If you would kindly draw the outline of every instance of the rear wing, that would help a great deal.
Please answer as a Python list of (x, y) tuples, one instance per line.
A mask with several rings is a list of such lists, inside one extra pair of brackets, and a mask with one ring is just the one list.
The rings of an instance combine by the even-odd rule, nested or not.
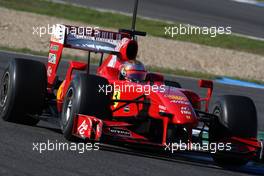
[(63, 48), (69, 48), (83, 50), (88, 51), (88, 66), (87, 71), (89, 71), (90, 59), (90, 52), (100, 53), (102, 54), (100, 63), (102, 60), (103, 53), (115, 55), (122, 59), (127, 60), (135, 58), (137, 54), (138, 46), (136, 41), (132, 40), (132, 34), (124, 32), (115, 32), (100, 30), (96, 28), (86, 27), (80, 27), (58, 24), (53, 27), (53, 32), (51, 36), (50, 42), (50, 46), (48, 60), (47, 70), (48, 84), (50, 88), (54, 83), (56, 76), (57, 69), (61, 59)]
[(98, 28), (84, 27), (80, 27), (58, 24), (53, 27), (52, 35), (51, 36), (49, 52), (47, 68), (48, 87), (50, 91), (55, 81), (57, 69), (61, 59), (63, 48), (67, 48), (78, 49), (88, 51), (87, 73), (89, 73), (90, 57), (90, 52), (101, 53), (100, 65), (102, 62), (104, 52), (111, 55), (117, 55), (120, 59), (125, 61), (135, 59), (137, 55), (138, 49), (138, 45), (136, 40), (136, 36), (146, 36), (146, 32), (136, 31), (135, 25), (136, 23), (137, 10), (138, 4), (138, 0), (135, 0), (134, 11), (133, 13), (132, 26), (130, 30), (124, 29), (120, 29), (119, 32), (114, 32), (110, 31), (100, 30)]
[(110, 31), (100, 30), (96, 28), (86, 27), (80, 27), (65, 25), (58, 24), (54, 26), (53, 32), (51, 38), (51, 42), (53, 42), (58, 43), (63, 45), (63, 47), (84, 50), (99, 53), (105, 53), (117, 55), (119, 52), (117, 49), (118, 44), (120, 43), (123, 38), (127, 38), (131, 39), (132, 38), (130, 34), (129, 33), (119, 32), (114, 32)]

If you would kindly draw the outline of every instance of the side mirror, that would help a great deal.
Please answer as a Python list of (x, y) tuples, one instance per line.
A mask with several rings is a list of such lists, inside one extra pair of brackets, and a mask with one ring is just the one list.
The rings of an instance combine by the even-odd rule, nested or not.
[(198, 83), (199, 87), (206, 88), (211, 88), (212, 90), (213, 86), (213, 81), (209, 80), (199, 80)]

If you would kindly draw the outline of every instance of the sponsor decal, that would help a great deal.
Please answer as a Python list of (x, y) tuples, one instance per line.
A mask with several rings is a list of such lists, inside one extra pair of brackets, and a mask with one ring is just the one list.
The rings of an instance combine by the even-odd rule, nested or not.
[(56, 63), (57, 58), (55, 57), (57, 57), (56, 54), (50, 53), (49, 52), (48, 62), (53, 64), (57, 64)]
[(110, 52), (114, 49), (112, 47), (108, 46), (106, 46), (98, 44), (96, 45), (92, 43), (90, 44), (83, 43), (85, 44), (81, 43), (74, 43), (70, 45), (76, 47), (80, 48), (89, 49), (93, 49), (97, 51), (103, 50), (107, 51), (111, 51)]
[(161, 105), (157, 106), (159, 107), (159, 111), (161, 112), (165, 112), (167, 109), (165, 106)]
[(171, 100), (170, 102), (172, 103), (185, 105), (189, 105), (191, 104), (187, 101), (179, 100)]
[(52, 42), (56, 42), (61, 44), (65, 44), (64, 43), (66, 28), (65, 26), (60, 24), (56, 24), (53, 28), (52, 32), (51, 39)]
[(114, 134), (126, 136), (131, 136), (131, 135), (130, 131), (123, 129), (114, 128), (110, 128), (110, 132)]
[(59, 47), (59, 45), (51, 44), (50, 49), (50, 51), (58, 51)]
[(165, 95), (165, 97), (167, 97), (172, 100), (186, 101), (187, 101), (187, 98), (182, 96), (174, 95)]
[(181, 107), (181, 113), (185, 115), (191, 115), (192, 114), (189, 107), (185, 106), (186, 107)]
[[(120, 92), (119, 90), (114, 90), (113, 99), (114, 100), (119, 100), (120, 98), (121, 93)], [(118, 105), (118, 102), (114, 102), (114, 105), (113, 105), (115, 109)]]
[(77, 130), (78, 130), (78, 134), (81, 134), (79, 135), (83, 136), (85, 132), (88, 128), (88, 124), (86, 124), (86, 120), (84, 120), (80, 126), (79, 126)]

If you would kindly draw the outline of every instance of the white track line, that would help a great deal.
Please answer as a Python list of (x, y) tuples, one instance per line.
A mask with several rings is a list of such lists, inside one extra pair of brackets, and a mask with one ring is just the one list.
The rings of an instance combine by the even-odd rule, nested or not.
[(256, 4), (259, 3), (255, 0), (230, 0), (232, 1), (242, 3), (252, 4)]

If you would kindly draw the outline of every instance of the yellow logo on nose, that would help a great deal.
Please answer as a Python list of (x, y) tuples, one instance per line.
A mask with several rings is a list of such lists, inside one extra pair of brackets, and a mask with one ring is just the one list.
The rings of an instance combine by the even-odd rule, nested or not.
[[(119, 100), (120, 98), (120, 96), (121, 94), (119, 90), (115, 90), (113, 96), (113, 100)], [(115, 109), (118, 105), (118, 102), (114, 102), (114, 105), (113, 105)]]

